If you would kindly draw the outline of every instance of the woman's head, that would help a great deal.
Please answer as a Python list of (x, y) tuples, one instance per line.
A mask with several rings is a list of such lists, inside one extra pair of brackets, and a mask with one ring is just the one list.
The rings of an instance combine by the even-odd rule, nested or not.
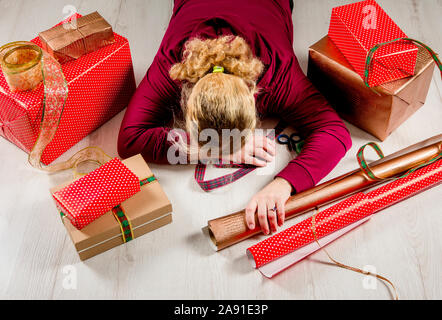
[(190, 131), (193, 124), (199, 132), (205, 129), (216, 129), (220, 134), (222, 129), (228, 129), (251, 130), (255, 129), (256, 123), (256, 116), (254, 94), (253, 96), (254, 88), (248, 87), (244, 80), (234, 75), (219, 73), (213, 73), (206, 76), (196, 83), (188, 97), (185, 111), (186, 129)]
[[(254, 57), (247, 43), (241, 37), (226, 36), (216, 39), (201, 40), (196, 38), (188, 41), (185, 45), (183, 62), (174, 65), (170, 71), (171, 79), (183, 81), (182, 103), (186, 124), (186, 128), (189, 133), (196, 136), (204, 129), (215, 129), (220, 135), (222, 129), (254, 130), (257, 122), (254, 94), (256, 93), (256, 82), (263, 70), (263, 65), (260, 60)], [(224, 68), (224, 72), (212, 72), (215, 65)]]

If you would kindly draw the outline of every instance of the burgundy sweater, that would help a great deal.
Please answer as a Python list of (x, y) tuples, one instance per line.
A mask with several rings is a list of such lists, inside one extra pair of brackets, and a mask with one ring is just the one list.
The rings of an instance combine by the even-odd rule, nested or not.
[(295, 128), (306, 141), (302, 153), (289, 163), (285, 169), (277, 175), (289, 181), (297, 193), (312, 187), (333, 169), (351, 146), (351, 139), (348, 131), (342, 121), (324, 98), (303, 74), (293, 50), (293, 28), (291, 11), (288, 0), (176, 0), (170, 23), (155, 59), (138, 88), (128, 108), (121, 126), (118, 144), (118, 151), (121, 157), (125, 158), (141, 153), (148, 162), (167, 164), (167, 151), (171, 144), (167, 139), (168, 132), (172, 129), (167, 126), (173, 119), (173, 115), (180, 107), (180, 83), (170, 79), (168, 72), (172, 65), (182, 60), (183, 44), (192, 37), (209, 38), (232, 34), (242, 36), (251, 47), (255, 56), (259, 57), (266, 67), (258, 82), (259, 93), (256, 97), (256, 105), (258, 113), (261, 117), (270, 116), (280, 118)]

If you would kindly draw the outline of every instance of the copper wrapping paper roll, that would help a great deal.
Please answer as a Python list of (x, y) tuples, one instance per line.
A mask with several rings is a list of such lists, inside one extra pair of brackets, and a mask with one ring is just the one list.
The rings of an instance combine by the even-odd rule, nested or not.
[[(309, 211), (314, 208), (323, 206), (379, 184), (383, 181), (374, 181), (370, 179), (360, 170), (356, 170), (293, 196), (286, 202), (286, 219), (293, 218)], [(442, 134), (441, 134), (395, 153), (381, 160), (374, 162), (370, 166), (374, 174), (379, 177), (385, 179), (394, 177), (428, 161), (437, 156), (442, 150)], [(257, 228), (254, 230), (248, 230), (245, 220), (245, 210), (209, 221), (206, 230), (216, 250), (218, 251), (249, 238), (262, 232), (260, 228), (257, 217), (255, 217)]]

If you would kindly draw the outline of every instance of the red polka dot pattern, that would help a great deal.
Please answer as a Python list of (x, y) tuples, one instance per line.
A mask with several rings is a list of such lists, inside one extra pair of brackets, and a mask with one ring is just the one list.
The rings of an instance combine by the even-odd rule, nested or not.
[(140, 191), (140, 182), (137, 176), (118, 159), (113, 159), (96, 170), (53, 194), (54, 199), (59, 210), (65, 214), (76, 228), (81, 229), (135, 194)]
[[(316, 215), (316, 234), (318, 239), (337, 231), (396, 203), (404, 200), (416, 194), (436, 186), (442, 182), (442, 160), (438, 161), (407, 176), (387, 184), (367, 194), (360, 193), (321, 212)], [(308, 218), (292, 227), (265, 240), (247, 249), (252, 255), (258, 268), (315, 241), (312, 229), (312, 218)]]
[[(253, 256), (256, 263), (257, 268), (314, 241), (314, 236), (312, 230), (312, 218), (309, 218), (288, 229), (255, 245), (248, 249)], [(367, 201), (368, 199), (365, 194), (359, 193), (317, 214), (315, 219), (316, 233), (317, 237), (321, 238), (348, 225), (352, 224), (370, 215), (371, 211)]]
[(406, 199), (416, 194), (434, 186), (442, 182), (442, 160), (423, 168), (404, 178), (392, 182), (367, 194), (374, 212), (379, 211)]
[[(46, 165), (51, 163), (70, 148), (124, 109), (128, 104), (136, 88), (130, 49), (127, 39), (115, 33), (115, 44), (101, 48), (94, 52), (62, 65), (63, 72), (68, 83), (69, 94), (59, 128), (52, 142), (48, 145), (43, 154), (42, 161)], [(24, 150), (29, 153), (35, 142), (39, 132), (42, 108), (43, 94), (43, 86), (41, 85), (32, 92), (11, 92), (2, 73), (0, 71), (0, 134)], [(41, 42), (38, 37), (31, 41), (41, 46)]]
[[(400, 38), (408, 37), (374, 0), (367, 0), (365, 1), (334, 8), (332, 13), (329, 31), (329, 36), (346, 58), (358, 74), (364, 79), (365, 66), (367, 55), (370, 49), (378, 44)], [(375, 52), (374, 59), (368, 82), (370, 86), (377, 86), (381, 84), (403, 78), (414, 74), (417, 57), (418, 48), (412, 44), (400, 41), (396, 43), (382, 47)]]

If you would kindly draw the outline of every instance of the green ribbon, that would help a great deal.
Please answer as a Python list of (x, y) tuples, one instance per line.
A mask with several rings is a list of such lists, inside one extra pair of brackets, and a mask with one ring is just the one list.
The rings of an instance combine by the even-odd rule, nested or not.
[(154, 176), (150, 176), (152, 177), (149, 177), (145, 179), (140, 181), (140, 186), (143, 186), (150, 183), (154, 181), (156, 181), (156, 177)]
[(441, 78), (442, 76), (442, 64), (436, 53), (427, 45), (417, 40), (410, 38), (399, 38), (386, 42), (378, 44), (369, 50), (366, 60), (364, 75), (364, 82), (367, 87), (373, 90), (369, 84), (369, 77), (372, 64), (374, 60), (374, 55), (377, 50), (382, 47), (396, 42), (403, 41), (407, 41), (418, 46), (423, 48), (429, 53), (441, 72)]
[(369, 178), (376, 181), (380, 181), (384, 179), (379, 178), (373, 173), (365, 159), (364, 153), (367, 147), (370, 147), (375, 150), (381, 160), (385, 157), (384, 154), (381, 149), (376, 143), (372, 142), (370, 142), (360, 148), (357, 154), (357, 159), (361, 169)]
[(370, 147), (374, 149), (380, 158), (380, 159), (384, 159), (384, 154), (379, 146), (375, 142), (370, 142), (360, 148), (357, 154), (357, 159), (361, 169), (371, 180), (380, 181), (394, 180), (404, 178), (414, 172), (435, 162), (442, 159), (442, 152), (433, 158), (426, 162), (409, 170), (405, 174), (398, 177), (388, 178), (380, 178), (375, 175), (370, 168), (365, 158), (364, 153), (367, 147)]
[[(126, 215), (120, 204), (112, 209), (113, 214), (120, 226), (122, 238), (123, 238), (123, 242), (126, 243), (134, 239), (133, 231), (132, 226), (129, 219)], [(150, 183), (154, 181), (156, 181), (156, 177), (152, 175), (146, 179), (140, 180), (140, 187), (141, 187)]]
[[(115, 218), (119, 224), (120, 225), (121, 233), (123, 240), (124, 243), (128, 242), (134, 239), (133, 231), (132, 226), (121, 205), (117, 205), (111, 210)], [(155, 176), (153, 176), (153, 175), (145, 179), (141, 180), (140, 181), (140, 187), (142, 187), (148, 184), (157, 180)], [(63, 212), (59, 212), (62, 219), (66, 216)]]

